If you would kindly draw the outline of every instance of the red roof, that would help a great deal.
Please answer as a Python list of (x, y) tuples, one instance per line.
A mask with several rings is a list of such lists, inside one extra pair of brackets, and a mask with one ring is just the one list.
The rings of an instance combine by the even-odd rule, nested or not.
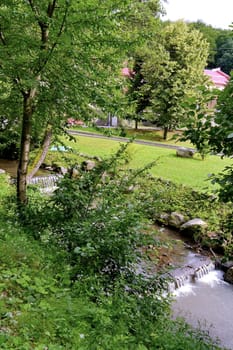
[(220, 68), (217, 68), (213, 69), (206, 69), (204, 70), (204, 74), (210, 78), (213, 83), (217, 88), (222, 89), (226, 86), (230, 78), (230, 76), (223, 72), (222, 72)]

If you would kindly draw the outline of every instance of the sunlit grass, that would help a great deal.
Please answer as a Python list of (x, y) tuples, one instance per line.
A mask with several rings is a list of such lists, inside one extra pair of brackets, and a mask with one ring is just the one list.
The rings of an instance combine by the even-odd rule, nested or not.
[[(226, 166), (232, 164), (232, 160), (227, 158), (223, 159), (217, 156), (208, 156), (203, 162), (198, 154), (192, 159), (190, 158), (181, 158), (176, 156), (176, 151), (172, 149), (168, 149), (156, 147), (133, 144), (129, 146), (128, 152), (130, 160), (129, 167), (136, 168), (142, 167), (151, 162), (156, 161), (156, 165), (151, 169), (151, 173), (156, 176), (166, 179), (198, 189), (211, 188), (212, 184), (208, 180), (209, 175), (211, 174), (220, 172)], [(92, 156), (97, 156), (104, 157), (114, 153), (119, 147), (120, 142), (106, 139), (100, 139), (83, 136), (79, 136), (75, 138), (77, 142), (67, 140), (63, 139), (67, 145), (75, 151), (83, 153)], [(62, 156), (57, 152), (50, 152), (50, 157), (57, 159)], [(80, 160), (74, 153), (72, 156), (72, 162), (79, 162)]]

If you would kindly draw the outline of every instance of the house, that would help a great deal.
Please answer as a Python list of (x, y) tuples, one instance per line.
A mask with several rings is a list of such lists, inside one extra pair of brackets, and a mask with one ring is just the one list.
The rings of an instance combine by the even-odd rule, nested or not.
[[(230, 76), (222, 71), (221, 72), (221, 68), (216, 68), (212, 69), (206, 69), (204, 70), (204, 74), (209, 78), (215, 88), (222, 91), (226, 86), (228, 83), (230, 79)], [(208, 103), (208, 107), (211, 109), (214, 109), (217, 102), (217, 100), (215, 99)]]
[(216, 89), (223, 90), (228, 83), (230, 78), (230, 76), (222, 71), (221, 72), (221, 68), (215, 68), (213, 69), (206, 69), (204, 70), (204, 74), (209, 77)]

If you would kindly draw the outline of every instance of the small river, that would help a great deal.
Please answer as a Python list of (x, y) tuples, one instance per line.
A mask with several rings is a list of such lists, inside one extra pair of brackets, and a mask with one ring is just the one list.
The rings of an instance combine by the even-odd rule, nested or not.
[(192, 325), (196, 327), (200, 325), (208, 330), (211, 337), (219, 339), (221, 346), (225, 347), (232, 350), (233, 348), (233, 286), (223, 281), (223, 272), (218, 270), (213, 270), (198, 280), (194, 283), (189, 283), (174, 292), (176, 297), (173, 303), (173, 309), (174, 317), (182, 316)]
[[(214, 339), (218, 338), (221, 347), (233, 350), (233, 286), (223, 280), (223, 272), (219, 270), (213, 270), (193, 282), (188, 282), (173, 292), (174, 300), (172, 306), (173, 314), (174, 318), (181, 316), (185, 318), (187, 322), (196, 327), (200, 326), (208, 331), (211, 337)], [(175, 247), (169, 252), (169, 256), (172, 262), (175, 267), (179, 266), (181, 267), (191, 265), (198, 261), (200, 259), (200, 255), (185, 247), (187, 246), (181, 243), (183, 238), (172, 230), (162, 229), (160, 233), (164, 238), (165, 241), (172, 239), (172, 245)]]
[[(16, 178), (17, 174), (18, 161), (16, 160), (12, 160), (0, 159), (0, 169), (2, 169), (6, 171), (11, 177)], [(49, 173), (48, 171), (40, 169), (37, 173), (36, 175), (48, 175)]]
[(6, 171), (10, 176), (15, 177), (16, 177), (17, 171), (18, 161), (16, 160), (12, 160), (0, 159), (0, 169), (2, 169)]

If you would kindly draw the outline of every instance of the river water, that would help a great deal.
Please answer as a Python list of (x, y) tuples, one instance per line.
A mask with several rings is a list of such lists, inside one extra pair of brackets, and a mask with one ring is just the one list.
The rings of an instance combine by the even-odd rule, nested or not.
[[(172, 292), (173, 298), (172, 309), (174, 318), (180, 317), (184, 317), (188, 323), (195, 327), (200, 327), (208, 332), (213, 339), (218, 339), (220, 346), (228, 349), (233, 350), (233, 286), (223, 280), (223, 272), (219, 270), (214, 269), (214, 265), (211, 263), (210, 269), (203, 270), (203, 276), (195, 278), (195, 281), (186, 279), (181, 287), (176, 289)], [(165, 242), (169, 242), (170, 246), (168, 249), (169, 263), (173, 268), (174, 276), (179, 276), (179, 272), (187, 271), (183, 267), (198, 266), (205, 262), (208, 257), (200, 255), (200, 252), (196, 253), (194, 249), (188, 249), (192, 244), (174, 230), (156, 227), (159, 231), (159, 239)]]
[[(195, 280), (195, 282), (188, 282), (173, 292), (174, 299), (172, 306), (173, 314), (174, 318), (179, 317), (184, 317), (186, 321), (195, 327), (201, 326), (202, 328), (207, 330), (213, 339), (218, 339), (221, 347), (233, 350), (233, 286), (223, 280), (223, 272), (219, 270), (213, 269), (202, 277)], [(175, 268), (180, 267), (194, 265), (199, 262), (200, 255), (191, 250), (186, 248), (186, 245), (181, 245), (181, 236), (172, 230), (161, 229), (160, 235), (163, 234), (165, 240), (172, 239), (172, 244), (174, 245), (174, 249), (170, 250), (169, 255)]]
[[(17, 174), (18, 161), (16, 160), (12, 160), (0, 159), (0, 169), (2, 169), (6, 171), (11, 177), (16, 178)], [(37, 175), (49, 175), (49, 172), (45, 170), (39, 169), (39, 172), (38, 170)]]
[(225, 347), (229, 349), (233, 349), (233, 286), (223, 281), (223, 272), (218, 270), (213, 270), (206, 275), (199, 279), (194, 283), (189, 283), (186, 285), (175, 291), (175, 299), (173, 303), (173, 309), (174, 317), (183, 316), (191, 325), (196, 326), (201, 325), (207, 328), (212, 338), (218, 338), (220, 342), (221, 346)]
[(16, 160), (10, 160), (0, 159), (0, 169), (2, 169), (6, 171), (10, 176), (15, 177), (16, 177), (17, 171), (18, 161)]

